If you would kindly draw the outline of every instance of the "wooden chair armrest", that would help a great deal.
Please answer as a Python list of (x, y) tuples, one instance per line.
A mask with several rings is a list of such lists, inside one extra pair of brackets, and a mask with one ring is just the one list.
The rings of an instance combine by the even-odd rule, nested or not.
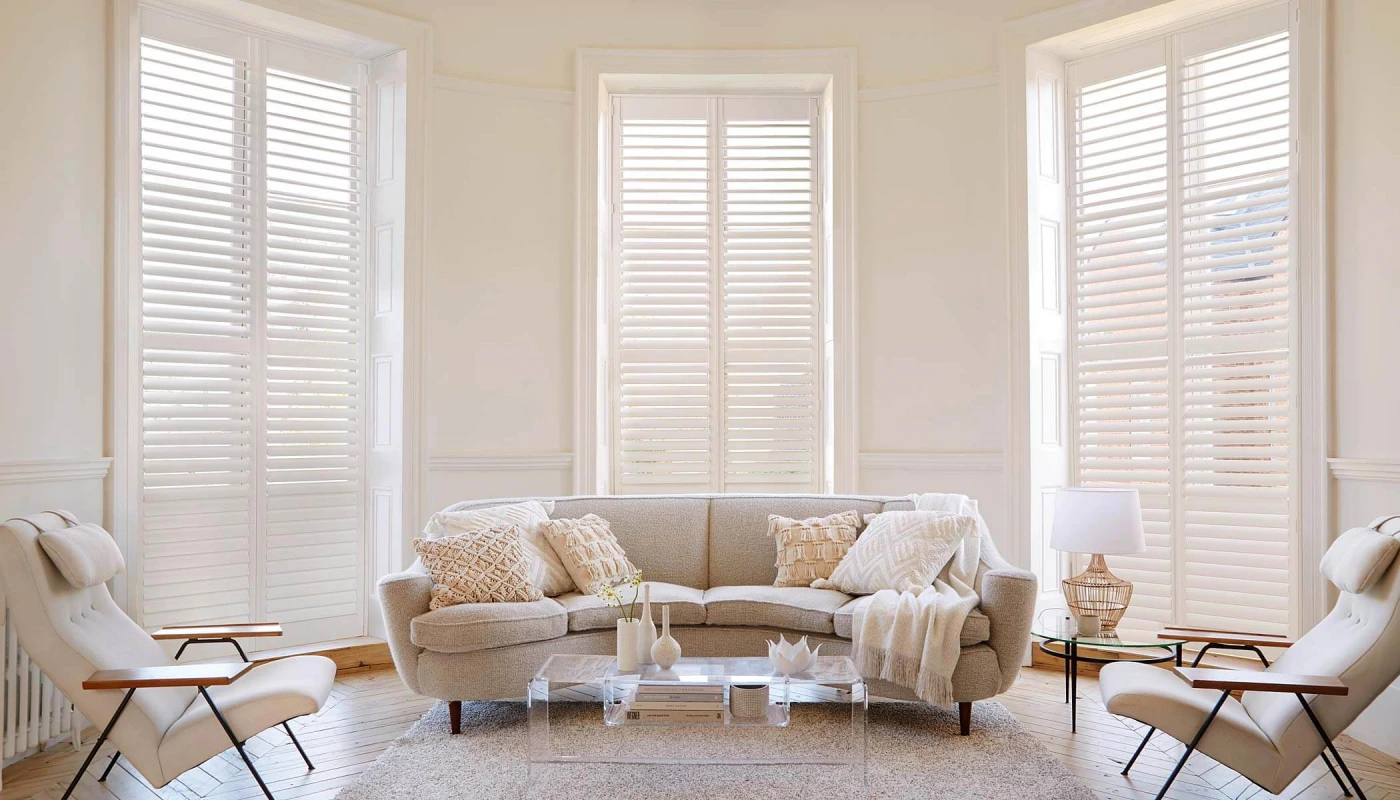
[(1265, 672), (1239, 671), (1220, 669), (1175, 667), (1174, 672), (1192, 688), (1239, 691), (1259, 691), (1343, 696), (1348, 694), (1348, 688), (1337, 677)]
[(150, 634), (154, 640), (172, 640), (279, 637), (283, 635), (283, 629), (279, 623), (237, 623), (214, 625), (165, 627)]
[(201, 664), (178, 665), (97, 671), (81, 684), (84, 690), (125, 689), (160, 687), (200, 687), (229, 685), (247, 673), (254, 665), (250, 663), (209, 663)]
[(1226, 645), (1287, 648), (1294, 644), (1289, 638), (1281, 635), (1226, 631), (1207, 629), (1169, 626), (1159, 630), (1158, 637), (1166, 639), (1174, 639), (1190, 642), (1209, 643)]

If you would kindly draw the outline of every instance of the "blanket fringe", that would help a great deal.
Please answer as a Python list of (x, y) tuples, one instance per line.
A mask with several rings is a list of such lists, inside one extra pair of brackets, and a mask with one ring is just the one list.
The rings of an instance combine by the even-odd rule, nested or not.
[(943, 707), (954, 706), (952, 680), (948, 677), (937, 675), (933, 669), (923, 669), (922, 659), (903, 656), (878, 647), (861, 648), (854, 654), (857, 668), (862, 675), (877, 677), (895, 684), (913, 689), (917, 697), (925, 702)]

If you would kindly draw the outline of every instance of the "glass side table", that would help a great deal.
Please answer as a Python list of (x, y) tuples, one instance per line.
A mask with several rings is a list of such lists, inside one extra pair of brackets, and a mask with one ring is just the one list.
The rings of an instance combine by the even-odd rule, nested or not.
[[(1065, 702), (1071, 704), (1071, 731), (1077, 731), (1077, 672), (1079, 663), (1107, 664), (1122, 661), (1133, 661), (1150, 664), (1162, 663), (1174, 660), (1177, 667), (1182, 665), (1184, 640), (1162, 638), (1153, 634), (1127, 632), (1123, 633), (1116, 632), (1094, 636), (1081, 636), (1074, 621), (1057, 618), (1044, 622), (1036, 621), (1031, 633), (1042, 640), (1038, 646), (1043, 653), (1065, 661)], [(1080, 645), (1097, 648), (1122, 649), (1167, 650), (1163, 655), (1148, 653), (1124, 653), (1119, 658), (1103, 658), (1079, 654)]]

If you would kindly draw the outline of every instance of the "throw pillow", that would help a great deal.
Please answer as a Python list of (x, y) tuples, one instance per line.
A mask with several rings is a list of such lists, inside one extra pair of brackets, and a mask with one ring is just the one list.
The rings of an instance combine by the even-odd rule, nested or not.
[(463, 603), (528, 602), (542, 599), (543, 595), (530, 579), (520, 526), (511, 525), (432, 539), (419, 538), (413, 541), (414, 548), (432, 579), (430, 610)]
[(523, 532), (522, 543), (526, 551), (530, 578), (545, 596), (553, 597), (571, 591), (574, 587), (573, 581), (560, 559), (544, 537), (541, 526), (548, 520), (554, 502), (546, 504), (533, 500), (524, 502), (473, 510), (440, 512), (433, 515), (423, 532), (431, 538), (485, 530), (512, 524), (518, 525)]
[(884, 589), (903, 591), (929, 586), (956, 553), (962, 539), (976, 530), (976, 517), (928, 511), (907, 510), (886, 512), (866, 517), (867, 527), (834, 570), (829, 580), (813, 581), (813, 588), (835, 589), (850, 594), (871, 594)]
[(774, 582), (774, 587), (809, 587), (814, 580), (829, 578), (857, 538), (861, 517), (857, 511), (853, 510), (823, 517), (796, 520), (776, 515), (769, 515), (769, 533), (776, 541), (778, 575)]
[(585, 594), (595, 594), (606, 586), (613, 586), (633, 576), (637, 571), (620, 546), (607, 521), (593, 514), (588, 514), (579, 519), (564, 519), (550, 520), (542, 526), (545, 537), (563, 562), (579, 591)]

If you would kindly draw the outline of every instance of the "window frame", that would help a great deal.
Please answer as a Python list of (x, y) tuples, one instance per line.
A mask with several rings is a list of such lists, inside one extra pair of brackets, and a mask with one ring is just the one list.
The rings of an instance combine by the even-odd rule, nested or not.
[(857, 487), (856, 246), (855, 192), (857, 111), (855, 52), (851, 47), (825, 50), (741, 51), (642, 51), (579, 49), (576, 66), (576, 208), (573, 463), (573, 487), (579, 493), (606, 493), (610, 486), (608, 402), (607, 338), (603, 334), (610, 298), (606, 281), (611, 245), (606, 177), (610, 169), (612, 93), (818, 94), (825, 162), (823, 260), (830, 265), (827, 296), (833, 336), (827, 415), (832, 421), (831, 445), (824, 459), (822, 486), (824, 491), (851, 492)]

